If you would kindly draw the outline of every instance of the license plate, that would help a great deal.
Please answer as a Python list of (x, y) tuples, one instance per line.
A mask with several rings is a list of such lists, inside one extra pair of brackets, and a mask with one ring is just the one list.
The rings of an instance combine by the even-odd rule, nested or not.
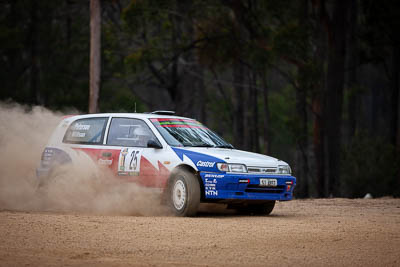
[(261, 178), (260, 181), (260, 186), (272, 187), (276, 187), (277, 185), (277, 179), (273, 179)]

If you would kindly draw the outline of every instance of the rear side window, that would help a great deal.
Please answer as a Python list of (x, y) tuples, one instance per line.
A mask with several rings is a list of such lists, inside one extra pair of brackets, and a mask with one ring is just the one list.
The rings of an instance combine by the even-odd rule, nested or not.
[(111, 122), (110, 128), (108, 136), (107, 145), (119, 146), (136, 147), (147, 147), (147, 143), (149, 140), (153, 140), (157, 142), (155, 137), (151, 130), (144, 121), (136, 119), (126, 118), (113, 118)]
[(63, 143), (87, 144), (101, 144), (104, 136), (105, 128), (108, 118), (89, 118), (87, 119), (80, 119), (73, 122), (68, 129), (63, 139)]

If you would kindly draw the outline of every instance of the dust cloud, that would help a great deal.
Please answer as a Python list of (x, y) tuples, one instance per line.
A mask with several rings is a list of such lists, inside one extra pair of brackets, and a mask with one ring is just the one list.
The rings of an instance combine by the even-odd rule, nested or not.
[(38, 188), (38, 180), (36, 176), (36, 168), (40, 165), (41, 154), (51, 134), (62, 118), (63, 114), (52, 112), (42, 107), (37, 106), (32, 108), (20, 105), (0, 102), (0, 210), (31, 211), (70, 212), (93, 214), (116, 215), (168, 215), (168, 209), (161, 204), (161, 193), (153, 189), (145, 188), (133, 183), (124, 183), (114, 178), (109, 170), (99, 168), (87, 155), (82, 155), (78, 165), (65, 165), (57, 169), (51, 180), (47, 182), (45, 186)]

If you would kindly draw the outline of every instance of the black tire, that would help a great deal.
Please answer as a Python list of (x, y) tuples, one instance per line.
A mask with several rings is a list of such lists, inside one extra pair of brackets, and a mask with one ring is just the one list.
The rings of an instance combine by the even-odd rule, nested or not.
[(273, 211), (275, 204), (276, 201), (270, 201), (266, 202), (258, 204), (248, 204), (241, 206), (237, 208), (238, 213), (246, 215), (268, 215)]
[(56, 168), (51, 168), (47, 175), (39, 177), (38, 180), (36, 190), (38, 193), (42, 193), (47, 190), (47, 188), (52, 182), (53, 181), (56, 174)]
[(171, 208), (175, 215), (180, 216), (195, 216), (197, 212), (200, 201), (201, 194), (200, 189), (200, 185), (198, 180), (195, 175), (187, 171), (183, 170), (180, 170), (172, 175), (171, 180), (169, 184), (169, 204)]

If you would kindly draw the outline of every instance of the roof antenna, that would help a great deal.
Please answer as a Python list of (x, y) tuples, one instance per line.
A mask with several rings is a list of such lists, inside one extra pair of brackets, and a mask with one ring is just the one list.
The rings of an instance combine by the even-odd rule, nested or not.
[(134, 104), (134, 113), (136, 113), (136, 101)]

